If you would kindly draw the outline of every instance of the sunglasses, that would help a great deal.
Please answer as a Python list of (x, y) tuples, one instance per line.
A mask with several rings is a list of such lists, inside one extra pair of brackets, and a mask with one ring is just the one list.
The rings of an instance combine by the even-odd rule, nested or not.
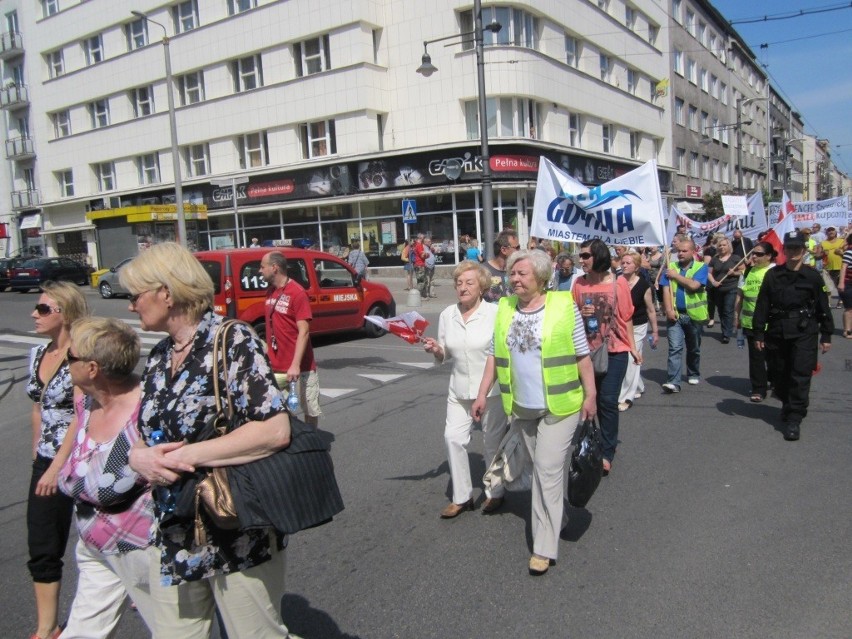
[(758, 252), (754, 251), (756, 252), (752, 252), (752, 255), (756, 257), (760, 257), (765, 256), (768, 254), (764, 252)]
[(81, 361), (91, 361), (90, 359), (73, 355), (69, 350), (66, 355), (66, 358), (70, 365), (71, 364)]
[(592, 254), (590, 253), (580, 253), (579, 256), (580, 259), (590, 259), (592, 256)]
[(144, 295), (154, 289), (150, 289), (141, 292), (137, 294), (131, 295), (128, 297), (129, 301), (132, 305), (136, 305), (139, 299)]
[(35, 310), (39, 316), (44, 317), (49, 315), (54, 312), (57, 313), (61, 312), (61, 308), (57, 307), (51, 307), (49, 304), (40, 303), (35, 305)]

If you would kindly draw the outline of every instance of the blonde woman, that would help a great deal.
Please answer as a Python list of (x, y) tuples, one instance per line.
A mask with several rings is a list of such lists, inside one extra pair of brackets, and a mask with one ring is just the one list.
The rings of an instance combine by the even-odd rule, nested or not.
[(229, 377), (228, 389), (242, 426), (220, 437), (210, 440), (210, 425), (215, 414), (213, 383), (213, 341), (223, 318), (212, 311), (213, 284), (203, 267), (190, 252), (174, 243), (162, 243), (149, 249), (120, 270), (121, 283), (130, 293), (130, 310), (138, 314), (142, 330), (165, 332), (168, 336), (152, 349), (142, 376), (142, 395), (138, 426), (143, 438), (130, 451), (130, 467), (154, 485), (156, 532), (152, 557), (161, 582), (152, 586), (154, 635), (178, 637), (208, 637), (215, 607), (219, 611), (229, 637), (290, 637), (280, 615), (280, 603), (284, 593), (285, 552), (286, 538), (270, 528), (244, 531), (223, 530), (208, 521), (210, 541), (204, 546), (194, 543), (193, 519), (181, 517), (173, 504), (183, 504), (192, 493), (195, 468), (237, 465), (261, 459), (290, 444), (290, 423), (261, 341), (244, 325), (233, 328), (227, 353), (231, 369), (241, 374)]
[(74, 411), (74, 388), (69, 369), (68, 352), (71, 341), (70, 328), (73, 322), (90, 314), (87, 302), (77, 286), (68, 282), (44, 282), (40, 296), (31, 316), (34, 320), (36, 333), (50, 338), (50, 343), (33, 348), (31, 355), (30, 377), (25, 390), (34, 403), (31, 416), (32, 430), (32, 473), (27, 506), (27, 524), (29, 555), (28, 568), (33, 579), (37, 612), (37, 629), (33, 635), (35, 639), (52, 639), (59, 636), (58, 610), (63, 561), (71, 524), (73, 501), (56, 489), (59, 473), (71, 449), (76, 430)]
[[(651, 286), (646, 279), (639, 274), (642, 258), (638, 253), (631, 251), (624, 255), (622, 262), (623, 277), (627, 282), (629, 287), (634, 310), (631, 320), (633, 324), (634, 344), (639, 355), (643, 355), (643, 347), (647, 336), (651, 344), (655, 348), (658, 342), (658, 327)], [(641, 377), (641, 366), (630, 357), (627, 364), (627, 368), (619, 397), (618, 410), (622, 412), (628, 410), (632, 405), (644, 392), (644, 383)]]

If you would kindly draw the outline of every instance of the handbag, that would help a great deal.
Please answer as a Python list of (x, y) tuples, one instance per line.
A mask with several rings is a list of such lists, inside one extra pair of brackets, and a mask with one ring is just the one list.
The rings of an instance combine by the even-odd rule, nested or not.
[[(231, 530), (239, 528), (240, 523), (229, 482), (227, 467), (215, 467), (207, 470), (204, 476), (197, 481), (195, 488), (195, 520), (194, 531), (196, 544), (203, 545), (207, 543), (207, 530), (202, 512), (211, 519), (217, 528)], [(235, 320), (225, 320), (217, 329), (213, 343), (213, 380), (216, 414), (213, 425), (213, 437), (219, 437), (239, 426), (236, 420), (228, 380), (227, 339), (229, 332), (235, 324), (242, 323)], [(226, 402), (223, 402), (220, 386), (220, 360), (226, 393)]]
[(578, 442), (572, 453), (569, 468), (568, 500), (573, 507), (582, 508), (586, 506), (600, 483), (603, 473), (603, 451), (599, 425), (593, 420), (586, 419), (580, 425)]
[(230, 482), (242, 530), (271, 527), (284, 534), (291, 534), (330, 522), (334, 516), (345, 508), (335, 476), (333, 463), (326, 440), (316, 429), (290, 414), (291, 440), (289, 446), (265, 458), (241, 465), (228, 467)]

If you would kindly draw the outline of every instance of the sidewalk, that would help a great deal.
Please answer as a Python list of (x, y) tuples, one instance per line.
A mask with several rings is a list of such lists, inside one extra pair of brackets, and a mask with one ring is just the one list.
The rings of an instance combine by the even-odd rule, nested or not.
[(405, 277), (394, 277), (372, 276), (367, 281), (384, 284), (388, 287), (396, 302), (398, 313), (419, 308), (423, 311), (430, 312), (439, 312), (457, 301), (453, 281), (449, 279), (433, 279), (433, 289), (437, 297), (426, 300), (419, 299), (420, 305), (416, 307), (408, 305), (409, 293), (406, 289), (407, 282)]

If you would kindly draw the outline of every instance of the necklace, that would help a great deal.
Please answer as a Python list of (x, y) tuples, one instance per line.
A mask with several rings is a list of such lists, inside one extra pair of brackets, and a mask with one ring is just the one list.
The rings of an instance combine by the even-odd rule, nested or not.
[(190, 344), (195, 340), (191, 339), (190, 340), (186, 342), (183, 346), (177, 347), (177, 346), (173, 344), (172, 350), (174, 353), (178, 353), (182, 352), (187, 349)]

